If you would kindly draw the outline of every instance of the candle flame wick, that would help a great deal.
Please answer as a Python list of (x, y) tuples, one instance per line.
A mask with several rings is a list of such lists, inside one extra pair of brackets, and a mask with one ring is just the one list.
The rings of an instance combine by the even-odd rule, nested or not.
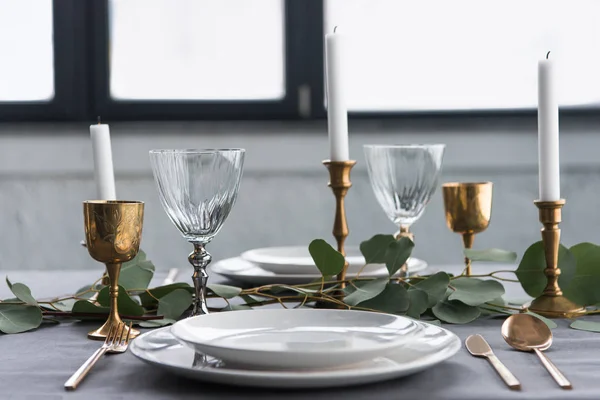
[(333, 30), (334, 33), (336, 33), (337, 26), (335, 26)]
[(101, 117), (99, 116), (98, 115), (97, 119), (99, 126), (101, 123)]
[(548, 51), (546, 57), (547, 60), (549, 57), (549, 55), (551, 51)]

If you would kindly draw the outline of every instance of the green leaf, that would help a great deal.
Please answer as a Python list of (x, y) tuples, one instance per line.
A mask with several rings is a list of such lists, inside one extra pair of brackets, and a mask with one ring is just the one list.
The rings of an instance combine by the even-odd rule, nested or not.
[(388, 283), (385, 287), (383, 291), (376, 296), (360, 303), (357, 306), (375, 310), (376, 310), (388, 313), (397, 314), (406, 312), (409, 307), (409, 295), (404, 285)]
[(574, 322), (570, 324), (570, 328), (578, 330), (580, 330), (592, 332), (600, 332), (600, 322), (594, 321), (575, 320)]
[[(96, 314), (102, 315), (104, 316), (109, 314), (111, 308), (105, 307), (97, 306), (89, 301), (85, 300), (79, 300), (72, 306), (71, 312), (75, 313)], [(86, 319), (84, 318), (76, 317), (79, 319)]]
[(221, 311), (231, 311), (248, 310), (252, 310), (252, 308), (246, 305), (240, 304), (239, 305), (233, 304), (228, 304), (227, 306), (221, 309)]
[(249, 306), (261, 303), (265, 301), (265, 299), (257, 296), (247, 295), (240, 295), (240, 298)]
[(208, 284), (207, 287), (217, 295), (224, 298), (229, 299), (233, 298), (237, 296), (241, 293), (242, 289), (237, 287), (219, 284)]
[(176, 320), (164, 318), (162, 319), (143, 321), (139, 323), (139, 326), (145, 328), (156, 328), (165, 326), (176, 323)]
[(389, 244), (385, 256), (386, 260), (385, 263), (389, 273), (389, 276), (393, 276), (406, 262), (410, 256), (413, 248), (414, 248), (414, 243), (407, 237), (401, 237), (400, 239)]
[(444, 300), (437, 303), (432, 309), (433, 314), (439, 319), (445, 322), (456, 324), (465, 324), (470, 322), (479, 317), (480, 311), (478, 307), (471, 306), (456, 300)]
[(428, 297), (428, 307), (433, 307), (441, 300), (445, 297), (446, 291), (450, 282), (450, 279), (447, 273), (443, 272), (439, 272), (424, 280), (417, 282), (412, 288), (418, 289), (423, 291), (427, 293)]
[(7, 275), (6, 280), (8, 286), (14, 295), (20, 300), (29, 305), (33, 305), (37, 306), (38, 303), (32, 295), (30, 289), (25, 284), (19, 283), (12, 284)]
[(553, 321), (536, 313), (532, 312), (528, 310), (525, 313), (533, 316), (541, 320), (551, 329), (553, 329), (557, 327), (557, 324)]
[(155, 268), (151, 261), (145, 259), (145, 253), (142, 257), (139, 253), (138, 256), (130, 261), (122, 264), (119, 280), (119, 285), (128, 290), (133, 289), (147, 289), (154, 274)]
[(416, 319), (420, 318), (421, 314), (425, 312), (428, 308), (428, 296), (426, 292), (422, 290), (410, 288), (408, 291), (409, 301), (409, 307), (406, 313), (406, 315)]
[(477, 306), (495, 299), (502, 296), (505, 292), (503, 285), (497, 281), (493, 280), (483, 280), (475, 278), (462, 277), (452, 280), (450, 285), (456, 290), (449, 296), (449, 300), (457, 300), (472, 306)]
[(368, 281), (363, 281), (355, 282), (354, 285), (356, 286), (354, 292), (345, 297), (344, 302), (351, 306), (355, 306), (378, 295), (384, 291), (389, 280), (388, 278), (381, 278)]
[(42, 321), (42, 313), (40, 307), (29, 305), (18, 305), (4, 304), (0, 303), (0, 331), (7, 334), (13, 334), (28, 331), (39, 327)]
[[(119, 286), (119, 292), (117, 301), (118, 305), (119, 314), (123, 315), (140, 316), (144, 315), (145, 311), (144, 308), (131, 298), (122, 286)], [(101, 306), (110, 307), (109, 287), (104, 287), (99, 293), (97, 299), (98, 302)]]
[(65, 300), (58, 302), (53, 302), (52, 305), (57, 309), (64, 312), (71, 312), (75, 303), (78, 301), (74, 299), (65, 299)]
[(155, 307), (158, 303), (158, 299), (168, 294), (177, 289), (182, 289), (186, 290), (191, 294), (193, 294), (194, 290), (188, 283), (179, 282), (150, 289), (146, 291), (139, 294), (140, 301), (143, 307), (148, 308)]
[[(559, 281), (565, 297), (580, 305), (586, 306), (595, 304), (600, 302), (600, 292), (598, 289), (600, 286), (600, 246), (590, 243), (581, 243), (574, 246), (570, 249), (576, 260), (576, 267), (574, 276), (568, 286), (562, 286), (560, 279)], [(563, 275), (562, 268), (560, 277)]]
[(192, 303), (192, 296), (186, 289), (177, 289), (160, 298), (158, 304), (157, 315), (161, 315), (165, 317), (163, 318), (176, 320), (187, 310)]
[(367, 264), (373, 263), (377, 263), (381, 264), (386, 263), (386, 253), (389, 245), (392, 243), (396, 242), (396, 241), (393, 235), (387, 235), (379, 234), (374, 236), (370, 239), (361, 243), (359, 247), (362, 255), (363, 255)]
[[(523, 288), (527, 294), (535, 298), (541, 295), (546, 285), (547, 280), (543, 272), (546, 267), (546, 263), (543, 243), (539, 241), (530, 246), (525, 252), (521, 261), (515, 273)], [(562, 272), (559, 278), (559, 284), (561, 288), (567, 288), (573, 278), (576, 268), (577, 261), (572, 253), (566, 247), (561, 244), (559, 250), (558, 265)]]
[(309, 251), (315, 264), (323, 276), (336, 275), (340, 273), (343, 269), (345, 264), (345, 259), (343, 255), (337, 251), (323, 239), (314, 239), (309, 246)]
[(515, 252), (499, 249), (492, 248), (490, 249), (475, 250), (473, 249), (464, 249), (464, 255), (473, 261), (501, 262), (511, 263), (515, 262), (517, 258), (517, 254)]
[(94, 296), (95, 292), (90, 290), (92, 287), (92, 285), (87, 285), (75, 291), (75, 295), (78, 297), (88, 299)]

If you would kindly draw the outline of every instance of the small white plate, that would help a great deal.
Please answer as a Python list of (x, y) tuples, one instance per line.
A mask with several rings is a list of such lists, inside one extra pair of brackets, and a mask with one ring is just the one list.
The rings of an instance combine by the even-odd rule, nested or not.
[[(254, 264), (242, 259), (238, 257), (218, 261), (209, 267), (212, 272), (219, 274), (232, 280), (254, 285), (275, 284), (299, 284), (308, 283), (321, 278), (320, 273), (308, 274), (277, 274), (263, 269)], [(414, 258), (410, 258), (407, 262), (410, 274), (423, 270), (427, 267), (427, 263), (421, 260)], [(376, 278), (389, 276), (386, 266), (380, 268), (372, 271), (361, 273), (361, 276), (367, 278)], [(346, 275), (350, 278), (357, 274), (350, 272)]]
[[(258, 266), (264, 270), (279, 274), (293, 274), (297, 275), (304, 274), (318, 274), (319, 272), (306, 246), (287, 246), (285, 247), (274, 247), (254, 249), (245, 252), (240, 255), (241, 258)], [(346, 249), (346, 259), (348, 262), (348, 273), (356, 274), (362, 269), (363, 273), (371, 273), (385, 268), (385, 264), (369, 264), (365, 265), (365, 259), (362, 255), (359, 248), (355, 246), (348, 246)], [(418, 263), (412, 261), (413, 269), (422, 263), (426, 265), (424, 262)]]
[(197, 351), (220, 359), (228, 363), (258, 368), (309, 369), (333, 368), (367, 361), (386, 354), (418, 338), (421, 332), (420, 326), (412, 319), (395, 315), (352, 310), (274, 309), (260, 309), (243, 311), (216, 313), (188, 318), (174, 324), (171, 331), (174, 336)]
[(371, 383), (403, 377), (422, 371), (446, 360), (454, 355), (462, 346), (457, 336), (447, 330), (434, 325), (418, 322), (423, 328), (423, 336), (398, 350), (390, 353), (383, 357), (350, 367), (326, 370), (294, 371), (273, 371), (240, 369), (204, 355), (178, 342), (170, 333), (171, 327), (160, 328), (140, 335), (130, 344), (130, 351), (137, 358), (153, 366), (171, 373), (199, 381), (229, 385), (274, 388), (290, 388), (305, 389), (347, 386)]

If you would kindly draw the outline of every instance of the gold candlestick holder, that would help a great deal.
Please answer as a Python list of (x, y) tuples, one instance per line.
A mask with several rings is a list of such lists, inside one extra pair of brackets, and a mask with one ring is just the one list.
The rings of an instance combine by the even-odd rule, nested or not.
[(528, 308), (532, 311), (541, 315), (552, 318), (571, 317), (583, 313), (585, 309), (564, 297), (561, 289), (558, 283), (558, 278), (561, 272), (558, 266), (558, 255), (560, 243), (560, 230), (558, 226), (561, 221), (561, 210), (565, 203), (564, 199), (554, 201), (535, 201), (534, 204), (539, 208), (539, 217), (540, 221), (543, 225), (541, 232), (545, 252), (546, 266), (544, 273), (547, 278), (547, 284), (542, 294), (531, 302)]
[[(336, 199), (336, 207), (333, 231), (333, 235), (337, 242), (337, 250), (345, 257), (345, 251), (344, 246), (345, 240), (349, 233), (345, 211), (344, 199), (349, 189), (352, 185), (350, 179), (350, 171), (357, 162), (353, 160), (345, 161), (334, 161), (326, 160), (322, 163), (329, 169), (330, 179), (328, 186), (331, 187)], [(337, 277), (338, 282), (346, 280), (346, 274), (348, 266), (348, 262), (346, 261), (344, 267)], [(343, 289), (346, 285), (342, 282), (339, 287)]]

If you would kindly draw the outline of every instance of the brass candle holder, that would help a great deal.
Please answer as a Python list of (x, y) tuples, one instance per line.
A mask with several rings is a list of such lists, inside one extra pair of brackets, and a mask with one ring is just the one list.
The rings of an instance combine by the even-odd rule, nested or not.
[[(344, 199), (349, 189), (352, 185), (350, 179), (350, 171), (357, 162), (353, 160), (343, 161), (334, 161), (326, 160), (322, 163), (329, 169), (330, 179), (328, 186), (331, 187), (336, 199), (336, 207), (333, 231), (333, 235), (336, 239), (338, 252), (345, 256), (346, 255), (344, 247), (345, 240), (349, 233), (345, 211)], [(337, 277), (338, 282), (346, 280), (346, 274), (348, 267), (348, 262), (346, 261), (344, 267)], [(346, 285), (342, 282), (339, 287), (343, 289)]]
[(532, 311), (546, 317), (556, 318), (565, 317), (571, 317), (583, 313), (585, 309), (564, 297), (558, 283), (558, 278), (561, 272), (558, 266), (558, 255), (560, 243), (560, 230), (558, 226), (561, 221), (561, 210), (565, 203), (564, 199), (554, 201), (535, 201), (534, 204), (539, 208), (539, 219), (543, 226), (541, 231), (542, 239), (545, 251), (546, 267), (543, 271), (547, 278), (547, 284), (542, 294), (531, 302), (528, 308)]

